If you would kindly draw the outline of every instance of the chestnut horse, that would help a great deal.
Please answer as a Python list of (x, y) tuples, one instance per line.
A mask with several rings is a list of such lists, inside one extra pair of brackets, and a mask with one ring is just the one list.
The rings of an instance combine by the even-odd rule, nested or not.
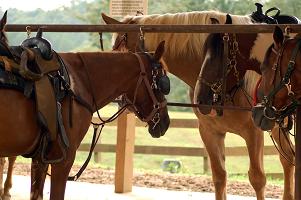
[[(112, 101), (122, 94), (129, 108), (134, 111), (139, 118), (147, 123), (149, 127), (148, 131), (154, 137), (159, 137), (164, 135), (169, 126), (170, 122), (166, 105), (166, 99), (159, 85), (160, 80), (165, 74), (159, 62), (164, 50), (164, 42), (161, 42), (153, 56), (147, 53), (113, 52), (65, 53), (59, 54), (65, 65), (71, 80), (68, 95), (61, 101), (62, 113), (62, 118), (66, 133), (69, 142), (69, 146), (66, 150), (66, 155), (65, 159), (59, 162), (51, 164), (51, 177), (50, 200), (63, 200), (68, 176), (76, 155), (76, 151), (85, 135), (91, 123), (92, 114)], [(40, 133), (40, 127), (37, 123), (37, 115), (35, 109), (35, 102), (30, 98), (25, 97), (22, 92), (17, 90), (1, 88), (0, 91), (1, 95), (0, 104), (1, 113), (0, 117), (1, 121), (0, 130), (1, 138), (6, 138), (0, 141), (0, 156), (14, 156), (32, 153), (39, 143)], [(44, 162), (38, 156), (33, 158), (32, 162), (31, 185), (31, 194), (30, 199), (43, 199), (43, 190), (48, 164)], [(51, 155), (61, 155), (61, 148), (51, 148)], [(38, 47), (45, 46), (38, 43), (43, 41), (37, 39), (32, 41)], [(57, 147), (59, 140), (53, 144)]]
[[(256, 72), (260, 72), (260, 65), (263, 61), (265, 51), (269, 46), (272, 43), (270, 34), (232, 34), (226, 35), (218, 33), (210, 34), (205, 42), (204, 55), (205, 58), (195, 87), (194, 102), (200, 104), (206, 104), (208, 105), (222, 103), (225, 105), (239, 106), (244, 107), (252, 107), (253, 95), (256, 90), (256, 83), (259, 81), (260, 77)], [(280, 160), (284, 170), (284, 190), (283, 199), (293, 199), (294, 192), (293, 187), (294, 159), (294, 155), (290, 147), (290, 142), (288, 143), (285, 137), (280, 137), (278, 126), (274, 128), (271, 134), (280, 147), (280, 151)], [(218, 112), (212, 112), (213, 109), (201, 107), (197, 109), (204, 114), (216, 115)], [(247, 116), (248, 121), (251, 117), (251, 112), (237, 112), (236, 115), (241, 115), (241, 119)], [(225, 101), (221, 102), (223, 93), (223, 83), (225, 86)], [(228, 64), (224, 65), (225, 55), (227, 60), (229, 60)], [(229, 15), (226, 22), (231, 23), (231, 18)], [(224, 110), (224, 117), (228, 114)], [(258, 147), (262, 152), (262, 146), (258, 146)], [(218, 23), (215, 19), (212, 23)], [(243, 84), (242, 86), (241, 83), (244, 77)], [(219, 91), (215, 90), (219, 87)], [(225, 51), (225, 45), (227, 49)], [(286, 155), (284, 158), (282, 155)]]
[(300, 105), (300, 90), (301, 86), (300, 82), (301, 56), (300, 52), (301, 46), (301, 35), (300, 33), (292, 37), (286, 37), (280, 28), (276, 25), (273, 35), (273, 43), (266, 52), (265, 57), (260, 69), (262, 73), (262, 78), (257, 91), (263, 95), (262, 101), (257, 103), (256, 109), (253, 110), (253, 115), (254, 121), (262, 130), (269, 130), (273, 128), (276, 121), (280, 127), (285, 128), (286, 124), (284, 120), (295, 112), (296, 108)]
[[(257, 199), (264, 199), (264, 192), (266, 181), (263, 165), (263, 144), (264, 146), (263, 132), (253, 124), (250, 112), (242, 111), (225, 110), (223, 116), (219, 117), (212, 117), (203, 114), (194, 109), (196, 115), (199, 123), (199, 131), (209, 156), (211, 164), (212, 176), (215, 189), (215, 195), (217, 200), (222, 200), (226, 199), (226, 187), (227, 173), (225, 167), (225, 147), (224, 140), (227, 132), (235, 133), (241, 136), (246, 142), (250, 159), (250, 165), (248, 173), (250, 182), (256, 193)], [(204, 43), (208, 35), (205, 33), (144, 33), (145, 42), (144, 45), (149, 50), (154, 50), (156, 44), (161, 40), (166, 40), (166, 50), (162, 60), (167, 70), (185, 82), (190, 88), (190, 97), (192, 102), (194, 88), (205, 57), (203, 53)], [(129, 16), (123, 19), (121, 22), (102, 14), (104, 21), (108, 24), (211, 24), (211, 18), (215, 18), (224, 23), (226, 20), (226, 13), (214, 11), (197, 11), (193, 12), (187, 12), (171, 14), (159, 14), (140, 16)], [(118, 50), (134, 51), (139, 48), (140, 39), (140, 35), (135, 33), (121, 33), (113, 35), (113, 49)], [(285, 162), (283, 165), (285, 173), (285, 185), (284, 199), (291, 199), (293, 183), (291, 179), (292, 175), (291, 166)], [(252, 22), (249, 16), (244, 16), (232, 15), (233, 24), (251, 24)], [(237, 90), (234, 100), (240, 106), (248, 104), (243, 90)], [(261, 53), (257, 51), (259, 56)]]

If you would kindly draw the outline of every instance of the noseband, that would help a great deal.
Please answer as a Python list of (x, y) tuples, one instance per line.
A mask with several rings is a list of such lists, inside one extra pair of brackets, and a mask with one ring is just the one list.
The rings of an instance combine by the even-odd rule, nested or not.
[[(158, 70), (161, 70), (160, 69), (152, 67), (152, 80), (150, 81), (147, 75), (144, 64), (141, 57), (138, 53), (134, 53), (138, 60), (140, 65), (140, 74), (135, 89), (133, 101), (132, 101), (125, 95), (123, 95), (123, 100), (124, 100), (126, 104), (130, 104), (128, 105), (133, 108), (134, 111), (137, 116), (141, 121), (146, 122), (152, 121), (155, 124), (154, 127), (158, 124), (160, 120), (160, 116), (159, 112), (161, 108), (165, 107), (167, 104), (167, 102), (165, 98), (163, 102), (159, 102), (154, 92), (154, 89), (157, 89), (157, 85), (156, 81), (158, 74), (159, 76)], [(135, 104), (138, 91), (139, 87), (143, 84), (143, 82), (146, 87), (148, 93), (152, 100), (153, 104), (153, 108), (152, 110), (147, 116), (143, 117), (139, 111)], [(150, 56), (146, 53), (143, 53), (148, 56)]]
[[(273, 70), (275, 70), (274, 80), (276, 80), (277, 71), (279, 72), (281, 79), (279, 83), (274, 87), (268, 95), (263, 97), (263, 101), (262, 104), (264, 107), (264, 111), (263, 113), (265, 117), (271, 120), (276, 120), (276, 122), (280, 124), (283, 122), (284, 118), (289, 116), (293, 114), (298, 106), (301, 104), (299, 100), (300, 94), (297, 95), (296, 93), (292, 91), (291, 84), (291, 77), (293, 72), (295, 68), (295, 62), (297, 55), (297, 54), (301, 47), (301, 39), (298, 39), (297, 43), (294, 49), (293, 50), (286, 72), (282, 78), (280, 72), (281, 68), (280, 63), (281, 65), (281, 59), (284, 51), (285, 43), (290, 39), (286, 39), (283, 45), (282, 44), (282, 48), (277, 51), (272, 46), (272, 53), (276, 53), (277, 57), (276, 61), (273, 67)], [(275, 97), (275, 96), (282, 88), (286, 88), (288, 92), (288, 98), (289, 96), (291, 102), (287, 105), (284, 106), (280, 109), (276, 109), (273, 105), (273, 101)]]

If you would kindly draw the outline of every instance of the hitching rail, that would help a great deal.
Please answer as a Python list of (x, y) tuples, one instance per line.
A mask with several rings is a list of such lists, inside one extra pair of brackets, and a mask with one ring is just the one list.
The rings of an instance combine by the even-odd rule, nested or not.
[[(26, 27), (30, 27), (30, 31), (34, 32), (38, 30), (39, 27), (43, 27), (44, 32), (137, 32), (141, 31), (146, 32), (163, 32), (186, 33), (262, 33), (272, 33), (274, 29), (275, 25), (199, 25), (119, 25), (82, 25), (78, 24), (74, 25), (66, 24), (15, 24), (8, 24), (5, 29), (8, 32), (26, 32)], [(300, 106), (297, 110), (297, 126), (295, 142), (296, 153), (295, 186), (295, 200), (301, 200), (301, 149), (301, 110)], [(121, 161), (128, 160), (133, 160), (132, 153), (133, 155), (133, 141), (131, 141), (131, 148), (127, 148), (123, 141), (127, 141), (127, 132), (132, 132), (133, 128), (131, 130), (127, 129), (125, 131), (120, 131), (120, 139), (116, 142), (120, 141), (124, 143), (116, 151), (116, 155), (123, 154), (121, 157), (115, 160), (122, 159)], [(132, 171), (127, 175), (117, 176), (115, 171), (115, 180), (122, 180), (117, 186), (115, 181), (115, 192), (122, 192), (131, 191), (131, 184), (127, 184), (132, 176)], [(283, 29), (289, 27), (291, 33), (301, 33), (301, 25), (294, 25), (289, 24), (285, 25), (278, 25)], [(122, 126), (126, 126), (129, 121), (134, 121), (125, 115), (122, 123), (120, 122)], [(132, 168), (132, 164), (130, 163), (127, 165), (122, 165), (119, 171), (125, 171), (125, 169)], [(127, 157), (125, 156), (131, 153), (131, 156)]]
[(170, 106), (182, 107), (186, 107), (207, 108), (221, 109), (230, 110), (237, 110), (246, 111), (250, 111), (252, 110), (251, 106), (249, 107), (230, 106), (224, 105), (212, 105), (198, 104), (182, 103), (171, 102), (167, 102), (167, 105)]
[[(143, 32), (163, 32), (186, 33), (225, 33), (223, 32), (232, 33), (272, 33), (274, 29), (275, 25), (258, 24), (256, 25), (219, 25), (213, 24), (215, 25), (136, 25), (132, 24), (126, 25), (100, 25), (66, 24), (7, 24), (5, 30), (8, 32), (25, 32), (27, 26), (30, 27), (30, 30), (36, 32), (40, 26), (44, 29), (44, 32), (139, 32), (141, 27)], [(277, 25), (283, 28), (290, 27), (291, 31), (289, 32), (301, 32), (301, 25), (283, 24), (285, 25)]]

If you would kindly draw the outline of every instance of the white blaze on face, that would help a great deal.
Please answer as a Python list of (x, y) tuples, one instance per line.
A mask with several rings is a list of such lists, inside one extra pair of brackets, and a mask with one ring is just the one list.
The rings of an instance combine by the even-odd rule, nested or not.
[(263, 62), (265, 54), (267, 50), (273, 42), (273, 38), (272, 34), (268, 33), (264, 33), (266, 34), (258, 34), (258, 35), (254, 43), (254, 45), (251, 50), (250, 57), (251, 58), (253, 58), (257, 60), (261, 63)]

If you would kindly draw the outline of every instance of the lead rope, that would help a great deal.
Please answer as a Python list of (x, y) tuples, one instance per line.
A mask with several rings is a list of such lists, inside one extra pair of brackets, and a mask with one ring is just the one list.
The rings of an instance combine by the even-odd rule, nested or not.
[(94, 131), (89, 152), (89, 154), (86, 160), (82, 166), (76, 174), (77, 175), (71, 176), (69, 176), (68, 179), (70, 181), (76, 181), (81, 175), (84, 171), (88, 165), (92, 156), (92, 154), (97, 144), (100, 137), (102, 131), (105, 125), (106, 124), (111, 122), (118, 118), (125, 110), (130, 104), (125, 104), (127, 105), (122, 106), (118, 111), (109, 118), (106, 120), (104, 120), (100, 118), (101, 122), (102, 123), (95, 123), (91, 121), (92, 126), (93, 124)]
[[(270, 131), (269, 133), (270, 137), (276, 149), (281, 156), (288, 162), (292, 165), (294, 166), (295, 164), (286, 156), (288, 155), (283, 149), (282, 145), (281, 145), (280, 131), (284, 131), (279, 127), (279, 134), (278, 132), (279, 142), (280, 144), (279, 144), (282, 151), (283, 152), (281, 152), (274, 139)], [(294, 156), (295, 156), (295, 153), (290, 144), (289, 145)]]
[[(109, 118), (106, 120), (105, 120), (101, 117), (97, 108), (98, 108), (95, 98), (94, 91), (91, 84), (89, 75), (87, 71), (88, 70), (85, 70), (87, 75), (88, 80), (90, 85), (91, 93), (92, 91), (93, 106), (95, 106), (97, 115), (99, 120), (101, 121), (100, 123), (96, 123), (91, 121), (91, 123), (93, 126), (94, 130), (90, 148), (88, 156), (86, 160), (82, 166), (76, 174), (77, 175), (71, 176), (69, 176), (67, 180), (72, 181), (76, 181), (81, 175), (84, 171), (88, 165), (92, 156), (92, 154), (97, 144), (104, 126), (106, 126), (104, 125), (113, 121), (117, 118), (118, 118), (120, 114), (122, 114), (129, 105), (130, 104), (127, 104), (123, 106), (114, 114)], [(84, 61), (81, 55), (79, 53), (79, 57), (84, 65)], [(83, 68), (86, 69), (85, 67)]]

